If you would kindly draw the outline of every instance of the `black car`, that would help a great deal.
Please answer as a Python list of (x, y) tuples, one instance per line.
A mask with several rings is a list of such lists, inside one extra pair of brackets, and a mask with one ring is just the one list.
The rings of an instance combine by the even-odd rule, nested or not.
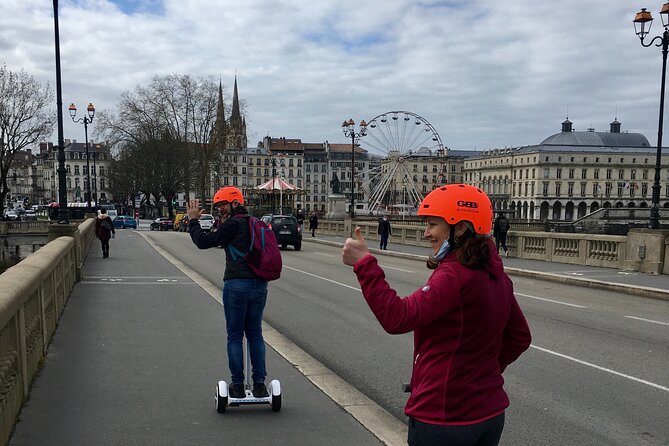
[(293, 246), (296, 251), (301, 250), (302, 238), (302, 231), (295, 217), (284, 215), (267, 215), (262, 217), (262, 219), (273, 231), (280, 246), (285, 249), (289, 245)]
[(172, 230), (174, 227), (173, 221), (171, 219), (167, 218), (156, 218), (150, 225), (150, 230), (158, 230), (163, 231)]

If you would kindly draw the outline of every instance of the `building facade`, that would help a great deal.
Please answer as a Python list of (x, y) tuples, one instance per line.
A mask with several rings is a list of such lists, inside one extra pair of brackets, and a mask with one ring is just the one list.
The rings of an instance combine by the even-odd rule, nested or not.
[[(574, 131), (572, 124), (567, 118), (562, 124), (562, 131), (547, 138), (538, 145), (488, 150), (464, 160), (464, 182), (478, 186), (488, 193), (496, 210), (505, 210), (515, 218), (529, 219), (573, 221), (601, 208), (616, 207), (635, 207), (646, 208), (651, 206), (656, 154), (656, 148), (652, 147), (644, 135), (619, 131), (621, 126), (617, 119), (611, 123), (609, 132), (597, 132), (592, 129), (585, 131)], [(660, 208), (669, 208), (669, 150), (663, 149), (660, 179)]]

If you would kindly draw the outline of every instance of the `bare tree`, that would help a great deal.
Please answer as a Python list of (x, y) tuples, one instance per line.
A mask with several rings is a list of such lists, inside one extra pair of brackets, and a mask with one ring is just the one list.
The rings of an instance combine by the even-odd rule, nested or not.
[[(145, 170), (141, 175), (146, 178), (162, 178), (159, 189), (166, 199), (171, 212), (171, 198), (178, 191), (184, 190), (188, 196), (190, 188), (195, 184), (204, 198), (211, 163), (215, 156), (208, 143), (212, 127), (216, 117), (217, 87), (212, 78), (195, 78), (189, 75), (155, 76), (148, 87), (137, 86), (134, 91), (123, 92), (116, 113), (101, 113), (97, 127), (98, 131), (118, 152), (125, 147), (131, 151), (135, 166), (142, 166)], [(146, 179), (150, 189), (155, 190), (155, 181)], [(169, 181), (159, 172), (170, 172)], [(159, 143), (166, 144), (157, 148)], [(157, 174), (150, 175), (155, 169)]]
[(7, 177), (16, 153), (48, 137), (52, 132), (55, 120), (54, 112), (47, 112), (47, 106), (52, 100), (53, 94), (49, 84), (42, 85), (23, 70), (17, 73), (10, 70), (4, 64), (0, 69), (0, 213), (4, 210), (6, 196), (9, 192)]

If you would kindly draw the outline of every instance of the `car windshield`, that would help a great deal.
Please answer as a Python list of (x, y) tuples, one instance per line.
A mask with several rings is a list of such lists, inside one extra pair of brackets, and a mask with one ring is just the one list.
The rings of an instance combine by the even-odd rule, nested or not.
[(200, 218), (200, 220), (213, 220), (213, 216), (209, 215), (202, 215)]

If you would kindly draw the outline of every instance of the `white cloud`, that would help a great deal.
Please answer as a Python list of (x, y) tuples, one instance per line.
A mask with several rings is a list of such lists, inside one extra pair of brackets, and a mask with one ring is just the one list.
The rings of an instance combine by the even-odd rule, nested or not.
[[(122, 0), (60, 0), (60, 33), (64, 107), (75, 101), (81, 110), (90, 101), (99, 109), (113, 108), (121, 92), (146, 83), (156, 74), (179, 73), (220, 77), (229, 89), (237, 73), (240, 94), (248, 103), (249, 142), (253, 145), (265, 135), (295, 137), (308, 142), (346, 142), (339, 126), (344, 119), (368, 119), (390, 110), (407, 110), (423, 116), (437, 129), (447, 147), (466, 149), (533, 144), (558, 131), (567, 111), (577, 130), (593, 127), (604, 132), (616, 114), (626, 130), (644, 133), (653, 144), (656, 135), (661, 68), (660, 49), (643, 49), (633, 31), (632, 18), (645, 5), (656, 15), (655, 33), (662, 27), (652, 5), (601, 0), (552, 2), (475, 0), (467, 1), (355, 1), (324, 2), (252, 0), (233, 2), (194, 0), (134, 1)], [(0, 60), (13, 69), (23, 68), (42, 81), (55, 82), (52, 4), (41, 0), (3, 0), (0, 4)], [(83, 139), (83, 128), (70, 122), (65, 110), (65, 138)]]

